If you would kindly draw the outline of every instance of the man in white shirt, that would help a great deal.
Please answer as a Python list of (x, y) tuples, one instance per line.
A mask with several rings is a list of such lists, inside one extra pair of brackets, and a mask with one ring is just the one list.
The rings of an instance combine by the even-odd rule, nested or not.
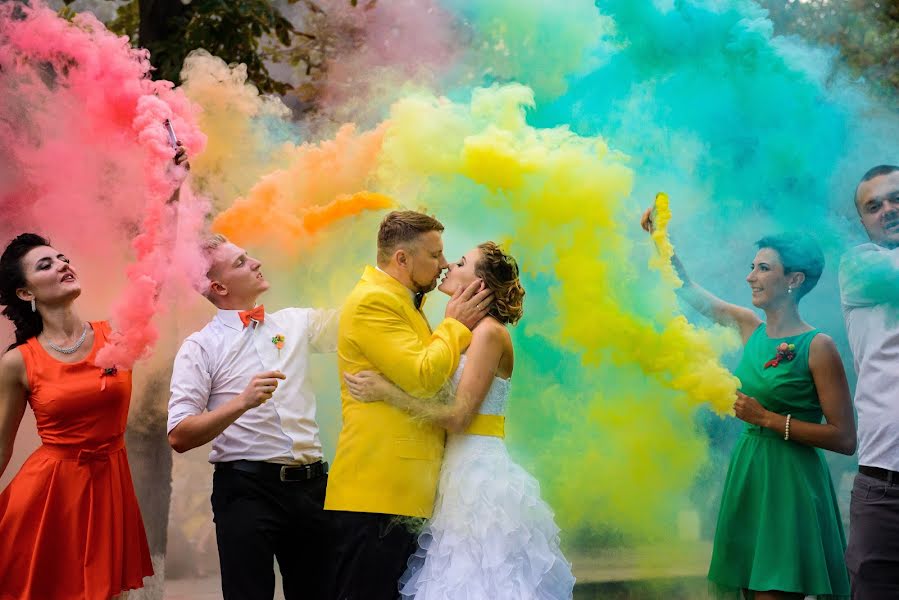
[(280, 566), (286, 600), (327, 598), (328, 570), (326, 563), (333, 535), (323, 507), (327, 478), (315, 415), (315, 398), (306, 380), (310, 352), (335, 352), (338, 311), (290, 308), (269, 314), (255, 302), (270, 286), (261, 272), (261, 263), (221, 236), (212, 236), (203, 247), (211, 261), (206, 296), (219, 312), (202, 330), (187, 337), (176, 356), (172, 377), (168, 419), (168, 441), (178, 453), (212, 442), (209, 460), (215, 465), (212, 500), (225, 600), (272, 600), (274, 593), (274, 557)]
[(844, 256), (840, 268), (841, 301), (858, 379), (855, 395), (855, 404), (858, 414), (858, 449), (859, 471), (854, 483), (850, 508), (850, 533), (846, 556), (854, 600), (875, 600), (899, 597), (899, 166), (882, 165), (869, 170), (863, 177), (856, 191), (856, 208), (871, 241), (854, 248)]

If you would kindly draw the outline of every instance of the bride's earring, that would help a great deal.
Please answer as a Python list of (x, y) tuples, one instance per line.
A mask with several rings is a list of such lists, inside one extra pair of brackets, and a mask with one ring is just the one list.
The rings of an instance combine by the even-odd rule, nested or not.
[(36, 312), (36, 303), (34, 298), (32, 298), (30, 303), (31, 305), (31, 310), (32, 312)]

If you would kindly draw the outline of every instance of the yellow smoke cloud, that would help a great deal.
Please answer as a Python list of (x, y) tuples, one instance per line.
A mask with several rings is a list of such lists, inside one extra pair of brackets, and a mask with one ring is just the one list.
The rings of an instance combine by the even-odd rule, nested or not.
[[(682, 316), (673, 290), (678, 284), (664, 253), (673, 252), (664, 226), (671, 215), (664, 198), (659, 204), (663, 225), (657, 235), (664, 254), (652, 261), (652, 272), (633, 258), (638, 254), (629, 236), (637, 227), (638, 214), (628, 204), (634, 176), (625, 156), (611, 150), (601, 138), (577, 136), (565, 127), (538, 130), (527, 123), (525, 109), (533, 104), (532, 91), (518, 84), (475, 90), (469, 106), (419, 94), (394, 104), (384, 141), (377, 189), (396, 196), (417, 197), (440, 216), (457, 214), (461, 222), (447, 221), (448, 232), (494, 218), (512, 228), (496, 236), (512, 239), (511, 249), (526, 274), (549, 279), (550, 306), (527, 306), (524, 319), (542, 322), (528, 330), (546, 337), (539, 343), (526, 343), (524, 362), (536, 369), (552, 368), (552, 357), (541, 358), (541, 349), (553, 346), (582, 359), (579, 386), (555, 385), (528, 372), (518, 376), (534, 396), (513, 400), (555, 412), (552, 420), (523, 425), (553, 432), (540, 460), (541, 477), (564, 525), (608, 523), (610, 517), (627, 532), (649, 533), (663, 518), (670, 522), (706, 455), (705, 446), (693, 427), (692, 416), (704, 404), (722, 413), (731, 405), (738, 382), (719, 362), (722, 352), (733, 347), (735, 337), (719, 329), (699, 329)], [(473, 194), (480, 198), (480, 205), (465, 211)], [(516, 420), (512, 418), (509, 425), (514, 436)], [(645, 493), (651, 487), (663, 495)]]
[[(562, 339), (584, 352), (589, 363), (609, 351), (618, 363), (634, 363), (666, 385), (683, 392), (697, 405), (708, 403), (717, 409), (731, 402), (738, 382), (717, 362), (720, 346), (712, 340), (712, 333), (692, 326), (681, 316), (673, 293), (665, 294), (655, 315), (641, 315), (632, 309), (632, 295), (642, 292), (626, 283), (636, 268), (627, 232), (636, 222), (626, 204), (634, 176), (623, 156), (609, 151), (602, 139), (576, 136), (566, 128), (536, 129), (526, 124), (525, 108), (534, 104), (531, 90), (518, 84), (475, 90), (469, 108), (435, 98), (419, 97), (398, 102), (392, 111), (382, 159), (384, 183), (422, 177), (458, 174), (489, 189), (488, 201), (500, 209), (514, 213), (519, 223), (513, 246), (529, 258), (523, 261), (525, 270), (534, 269), (531, 256), (555, 273), (560, 283), (557, 294)], [(654, 267), (662, 271), (670, 285), (673, 273), (655, 260)], [(657, 234), (666, 240), (664, 228)], [(663, 199), (662, 211), (669, 210)]]

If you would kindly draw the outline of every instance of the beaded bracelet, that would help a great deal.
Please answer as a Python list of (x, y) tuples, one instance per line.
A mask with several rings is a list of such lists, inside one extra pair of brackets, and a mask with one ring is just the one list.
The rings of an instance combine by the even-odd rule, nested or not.
[(791, 414), (786, 415), (786, 423), (785, 427), (784, 440), (789, 440), (790, 430), (790, 426)]

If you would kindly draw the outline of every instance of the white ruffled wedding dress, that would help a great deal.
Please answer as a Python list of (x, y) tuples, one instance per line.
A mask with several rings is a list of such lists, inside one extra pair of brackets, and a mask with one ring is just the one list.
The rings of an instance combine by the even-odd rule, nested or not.
[[(550, 507), (541, 500), (538, 482), (510, 458), (502, 438), (482, 435), (455, 434), (448, 437), (433, 516), (420, 535), (418, 551), (409, 559), (407, 569), (399, 581), (400, 597), (418, 600), (558, 600), (572, 598), (574, 582), (570, 564), (561, 553), (559, 535)], [(504, 415), (510, 388), (510, 380), (495, 378), (480, 410), (481, 414)], [(465, 362), (464, 354), (453, 379), (454, 386), (458, 385)]]

